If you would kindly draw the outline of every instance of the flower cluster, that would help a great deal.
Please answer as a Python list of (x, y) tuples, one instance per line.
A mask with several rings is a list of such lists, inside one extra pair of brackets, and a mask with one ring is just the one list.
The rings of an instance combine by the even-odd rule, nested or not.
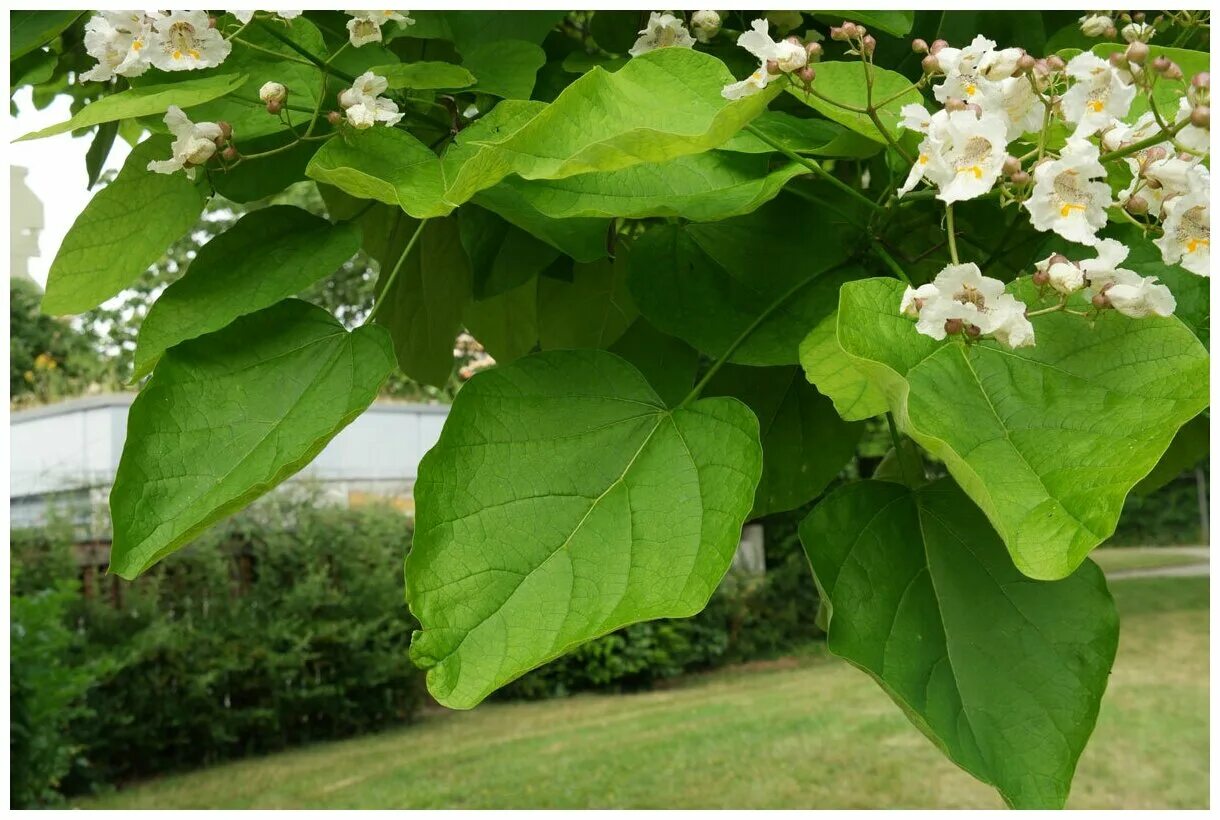
[(98, 61), (97, 65), (80, 75), (83, 80), (107, 81), (116, 76), (133, 77), (142, 75), (150, 66), (166, 71), (175, 71), (208, 68), (221, 64), (231, 51), (231, 44), (214, 28), (208, 14), (202, 11), (145, 12), (141, 11), (105, 11), (94, 16), (86, 23), (84, 40), (87, 53)]
[(392, 100), (379, 96), (388, 89), (388, 80), (370, 71), (357, 77), (351, 88), (343, 90), (339, 95), (338, 100), (349, 124), (358, 129), (367, 129), (380, 122), (392, 127), (404, 117)]
[(170, 105), (164, 118), (164, 123), (175, 138), (171, 146), (172, 157), (167, 160), (149, 162), (147, 169), (156, 173), (171, 174), (183, 169), (188, 178), (194, 179), (197, 167), (205, 165), (218, 151), (232, 151), (231, 147), (226, 147), (232, 136), (232, 131), (226, 122), (214, 123), (209, 122), (193, 123), (179, 107)]
[[(779, 41), (773, 40), (768, 33), (769, 21), (761, 18), (752, 21), (751, 30), (739, 35), (737, 45), (746, 49), (760, 61), (760, 67), (744, 80), (726, 85), (721, 92), (724, 98), (734, 100), (755, 94), (767, 87), (770, 82), (789, 75), (796, 75), (805, 86), (809, 87), (815, 76), (811, 63), (816, 62), (822, 54), (822, 46), (816, 42), (805, 44), (797, 37), (791, 36)], [(867, 35), (863, 27), (857, 27), (862, 37)]]
[(983, 275), (975, 263), (949, 264), (929, 283), (916, 288), (906, 288), (900, 308), (903, 315), (917, 319), (916, 328), (922, 334), (938, 340), (960, 334), (972, 339), (988, 336), (1011, 348), (1034, 345), (1034, 329), (1026, 314), (1026, 305), (1006, 292), (1003, 282)]
[(401, 26), (415, 24), (415, 20), (410, 17), (408, 12), (392, 11), (346, 11), (351, 18), (347, 24), (351, 46), (358, 47), (371, 43), (383, 41), (382, 27), (390, 22), (394, 22)]
[[(668, 12), (664, 13), (652, 12), (645, 27), (638, 32), (639, 36), (628, 53), (634, 57), (657, 49), (669, 47), (692, 48), (696, 42), (687, 29), (682, 19)], [(717, 14), (716, 24), (717, 30), (719, 26), (719, 19)]]
[(1112, 308), (1131, 318), (1142, 318), (1152, 315), (1166, 317), (1172, 315), (1176, 307), (1176, 300), (1167, 287), (1159, 283), (1156, 276), (1143, 277), (1131, 270), (1119, 267), (1129, 254), (1129, 249), (1114, 239), (1104, 239), (1097, 244), (1095, 258), (1073, 263), (1061, 254), (1055, 254), (1037, 263), (1033, 281), (1040, 286), (1048, 286), (1065, 297), (1083, 290), (1097, 310)]

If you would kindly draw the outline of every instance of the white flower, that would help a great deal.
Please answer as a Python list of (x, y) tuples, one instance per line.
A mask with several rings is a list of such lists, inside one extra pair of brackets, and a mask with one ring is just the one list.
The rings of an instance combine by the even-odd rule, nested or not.
[(1155, 34), (1155, 29), (1151, 24), (1133, 22), (1123, 27), (1121, 34), (1124, 40), (1128, 43), (1132, 43), (1138, 41), (1146, 43), (1152, 39)]
[(343, 90), (338, 97), (338, 102), (344, 110), (348, 122), (358, 129), (366, 129), (381, 121), (391, 127), (403, 118), (394, 101), (378, 96), (388, 89), (388, 80), (370, 71), (357, 77), (351, 88)]
[[(976, 198), (993, 188), (1001, 172), (1006, 153), (1008, 123), (1002, 116), (988, 112), (979, 117), (971, 110), (947, 112), (942, 110), (928, 120), (928, 135), (920, 145), (919, 154), (906, 183), (899, 191), (899, 195), (905, 194), (921, 178), (925, 177), (939, 187), (938, 198), (947, 203)], [(909, 107), (903, 121), (918, 121), (923, 115)]]
[(84, 45), (88, 54), (98, 60), (98, 65), (80, 75), (82, 80), (107, 82), (116, 75), (131, 77), (142, 75), (149, 66), (146, 49), (151, 31), (147, 18), (139, 11), (121, 11), (117, 12), (104, 12), (91, 18), (85, 25)]
[(410, 17), (408, 13), (396, 11), (346, 11), (351, 17), (347, 24), (350, 42), (352, 46), (357, 48), (372, 42), (381, 42), (383, 38), (382, 26), (392, 20), (400, 25), (415, 25), (415, 20)]
[[(1185, 148), (1198, 153), (1208, 153), (1210, 144), (1210, 129), (1196, 126), (1188, 123), (1174, 138), (1176, 142)], [(1190, 118), (1193, 108), (1189, 100), (1184, 97), (1179, 101), (1179, 107), (1176, 117), (1176, 122), (1179, 123)]]
[(990, 307), (992, 326), (989, 332), (1000, 343), (1014, 349), (1035, 345), (1035, 332), (1032, 324), (1026, 316), (1026, 305), (1009, 294), (1005, 293), (998, 297)]
[(1104, 177), (1105, 170), (1098, 160), (1099, 154), (1097, 146), (1085, 140), (1071, 138), (1059, 159), (1038, 164), (1034, 170), (1035, 184), (1030, 197), (1025, 204), (1030, 213), (1032, 226), (1041, 231), (1052, 230), (1068, 240), (1087, 245), (1097, 245), (1096, 232), (1106, 224), (1106, 208), (1111, 205), (1111, 191), (1106, 183), (1095, 178)]
[(692, 48), (696, 41), (687, 30), (682, 20), (667, 12), (663, 14), (652, 12), (646, 26), (638, 32), (640, 35), (628, 53), (633, 57), (661, 48), (672, 47)]
[(1004, 291), (1004, 284), (998, 280), (983, 276), (975, 263), (946, 266), (932, 282), (916, 289), (906, 288), (899, 311), (908, 317), (917, 318), (916, 329), (922, 334), (941, 341), (947, 336), (946, 322), (953, 320), (960, 322), (963, 329), (973, 326), (982, 335), (992, 335), (1003, 344), (1014, 348), (1034, 344), (1034, 330), (1025, 315), (1025, 305)]
[(922, 104), (906, 104), (899, 111), (900, 116), (899, 127), (928, 134), (931, 126), (932, 116)]
[(719, 33), (722, 23), (720, 15), (715, 10), (701, 10), (695, 12), (690, 19), (696, 39), (702, 43), (708, 42)]
[(1210, 195), (1209, 174), (1202, 176), (1203, 181), (1187, 193), (1166, 200), (1163, 206), (1165, 215), (1162, 224), (1163, 236), (1156, 241), (1165, 263), (1177, 263), (1187, 270), (1202, 276), (1210, 276)]
[(210, 27), (208, 15), (202, 11), (174, 11), (153, 21), (155, 37), (150, 49), (150, 60), (155, 67), (167, 71), (174, 71), (210, 68), (221, 64), (231, 52), (231, 45), (219, 31)]
[(1121, 277), (1134, 273), (1119, 267), (1129, 254), (1129, 248), (1117, 240), (1108, 238), (1099, 241), (1095, 247), (1097, 258), (1080, 261), (1077, 266), (1082, 270), (1089, 287), (1097, 291)]
[(1082, 16), (1079, 21), (1082, 33), (1089, 37), (1103, 37), (1109, 29), (1114, 27), (1114, 23), (1111, 17), (1098, 14)]
[[(238, 10), (229, 12), (243, 25), (248, 24), (253, 18), (256, 11), (252, 10)], [(293, 11), (285, 10), (276, 10), (274, 13), (283, 20), (291, 20), (301, 15), (303, 11), (297, 10)]]
[(1005, 48), (1007, 49), (988, 51), (978, 61), (977, 74), (992, 82), (999, 82), (1012, 77), (1024, 52), (1018, 48)]
[(1142, 277), (1130, 271), (1122, 271), (1114, 283), (1105, 289), (1104, 294), (1112, 308), (1127, 316), (1133, 318), (1142, 318), (1152, 315), (1167, 317), (1172, 315), (1176, 308), (1176, 300), (1171, 291), (1154, 276)]
[(1126, 83), (1110, 63), (1089, 52), (1084, 52), (1070, 59), (1066, 68), (1068, 74), (1076, 81), (1061, 99), (1061, 109), (1066, 120), (1077, 125), (1074, 137), (1086, 137), (1104, 129), (1116, 120), (1121, 120), (1128, 112), (1136, 93), (1135, 87)]
[(287, 89), (283, 84), (276, 82), (270, 81), (263, 84), (260, 89), (259, 94), (260, 99), (265, 103), (279, 102), (280, 103), (284, 102), (287, 96)]
[(767, 70), (767, 62), (774, 61), (782, 72), (794, 71), (804, 67), (808, 58), (806, 50), (799, 45), (785, 41), (775, 42), (768, 34), (768, 21), (762, 18), (753, 20), (751, 30), (743, 33), (738, 37), (737, 45), (746, 49), (760, 60), (760, 68), (744, 80), (726, 85), (721, 94), (727, 99), (734, 100), (754, 94), (766, 87), (769, 82), (779, 75), (772, 75)]
[(945, 75), (944, 81), (934, 89), (934, 96), (942, 104), (951, 97), (970, 102), (979, 102), (986, 97), (987, 93), (993, 90), (991, 81), (979, 75), (979, 65), (987, 55), (995, 50), (996, 43), (979, 34), (969, 46), (963, 49), (948, 47), (941, 49), (936, 56), (938, 64)]
[(1007, 137), (1010, 142), (1028, 132), (1040, 131), (1045, 113), (1045, 107), (1025, 76), (1008, 78), (999, 83), (997, 93), (990, 103), (991, 109), (1004, 115), (1008, 122)]
[(222, 131), (218, 124), (208, 122), (192, 123), (178, 106), (169, 106), (163, 121), (175, 138), (171, 146), (172, 156), (169, 160), (151, 161), (146, 168), (157, 173), (170, 174), (183, 169), (189, 178), (194, 179), (196, 166), (205, 165), (217, 151), (217, 140), (222, 139)]
[(1066, 261), (1052, 262), (1057, 254), (1053, 255), (1035, 264), (1035, 269), (1040, 272), (1045, 272), (1048, 277), (1048, 282), (1053, 289), (1062, 294), (1069, 295), (1082, 289), (1085, 285), (1085, 279), (1084, 272), (1076, 265)]

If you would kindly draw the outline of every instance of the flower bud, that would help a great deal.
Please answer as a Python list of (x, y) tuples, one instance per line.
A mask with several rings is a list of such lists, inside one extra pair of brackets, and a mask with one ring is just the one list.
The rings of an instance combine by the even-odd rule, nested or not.
[(781, 72), (778, 62), (772, 59), (767, 61), (765, 65), (767, 73), (770, 75), (779, 75)]
[(981, 334), (981, 330), (977, 325), (971, 324), (966, 327), (966, 331), (967, 335), (971, 338), (978, 338)]
[(829, 35), (830, 39), (835, 41), (844, 42), (849, 39), (844, 30), (844, 27), (838, 26), (831, 26), (829, 30)]
[(1203, 105), (1197, 105), (1192, 111), (1190, 117), (1191, 124), (1197, 127), (1205, 129), (1209, 129), (1210, 125), (1210, 110), (1209, 106)]
[(1025, 53), (1018, 59), (1018, 72), (1028, 72), (1033, 69), (1036, 64), (1035, 58), (1027, 53)]
[(1023, 185), (1028, 184), (1031, 180), (1030, 174), (1024, 171), (1019, 171), (1010, 177), (1013, 184), (1018, 185)]
[(1037, 270), (1031, 277), (1034, 284), (1041, 287), (1048, 283), (1050, 278), (1048, 270)]
[(1171, 63), (1169, 59), (1163, 55), (1162, 55), (1155, 58), (1152, 63), (1152, 68), (1159, 73), (1163, 73), (1167, 70)]
[(221, 120), (216, 123), (221, 132), (221, 135), (218, 141), (220, 143), (226, 143), (231, 140), (233, 131), (231, 124), (226, 121)]
[(801, 82), (807, 87), (811, 86), (816, 76), (815, 71), (812, 66), (806, 65), (797, 72), (797, 75)]
[(1003, 164), (1002, 170), (1005, 175), (1010, 177), (1021, 170), (1021, 163), (1016, 157), (1009, 155), (1005, 157)]
[(341, 122), (343, 118), (339, 111), (331, 110), (327, 115), (327, 120), (330, 125), (334, 126), (338, 126)]
[(961, 319), (953, 318), (945, 321), (944, 328), (947, 334), (954, 335), (960, 333), (963, 328), (963, 322)]
[(1112, 25), (1107, 27), (1104, 33), (1104, 37), (1111, 40), (1116, 39), (1118, 35), (1118, 29)]
[(1052, 54), (1046, 58), (1046, 62), (1049, 69), (1056, 72), (1064, 70), (1066, 63), (1057, 55)]
[(1146, 199), (1138, 195), (1134, 195), (1129, 197), (1124, 206), (1127, 211), (1134, 215), (1139, 215), (1146, 214), (1149, 209), (1149, 204)]
[(1191, 84), (1194, 88), (1202, 90), (1210, 88), (1210, 77), (1209, 72), (1198, 72), (1191, 79)]
[(1080, 27), (1083, 34), (1088, 37), (1100, 37), (1106, 34), (1109, 29), (1113, 28), (1113, 21), (1110, 17), (1103, 15), (1086, 15), (1080, 19)]
[(208, 16), (208, 27), (211, 29), (215, 29), (217, 25), (217, 18), (214, 16)]
[(230, 145), (223, 150), (221, 154), (222, 158), (226, 161), (232, 161), (239, 158), (239, 153), (234, 146)]
[(940, 70), (939, 62), (934, 54), (929, 54), (921, 60), (921, 67), (925, 75), (930, 75), (934, 74)]
[(1137, 41), (1130, 44), (1125, 53), (1126, 58), (1128, 62), (1141, 65), (1145, 62), (1149, 55), (1149, 48), (1145, 42)]
[(912, 50), (916, 53), (926, 54), (929, 49), (928, 43), (924, 40), (920, 38), (917, 38), (912, 41)]
[(845, 37), (849, 40), (858, 38), (863, 35), (863, 28), (854, 23), (846, 20), (841, 27)]
[(1145, 12), (1141, 11), (1137, 11), (1132, 14), (1132, 20), (1138, 23), (1143, 22), (1146, 18)]
[(803, 44), (799, 37), (792, 35), (785, 38), (785, 42), (794, 45), (799, 46), (803, 46)]
[(282, 103), (286, 100), (287, 94), (287, 89), (283, 84), (276, 82), (267, 82), (260, 88), (259, 95), (260, 99), (265, 103), (269, 103), (275, 101)]
[(1169, 65), (1163, 73), (1163, 75), (1166, 79), (1175, 80), (1183, 78), (1183, 73), (1178, 65), (1171, 61)]
[(862, 50), (865, 55), (871, 55), (875, 52), (876, 46), (876, 39), (871, 35), (865, 35), (862, 40)]
[(966, 110), (966, 104), (963, 99), (952, 97), (945, 99), (944, 108), (949, 111), (961, 111)]
[(820, 59), (823, 54), (824, 50), (822, 45), (814, 40), (805, 45), (805, 47), (809, 61), (816, 61)]
[(1105, 309), (1110, 307), (1110, 303), (1108, 298), (1103, 292), (1093, 295), (1091, 301), (1093, 306), (1099, 310)]
[(283, 109), (283, 103), (277, 100), (273, 100), (266, 103), (266, 110), (273, 115), (279, 115)]
[(944, 48), (948, 47), (948, 42), (942, 39), (938, 39), (933, 42), (929, 48), (929, 53), (934, 55)]
[(1120, 69), (1126, 68), (1128, 63), (1126, 55), (1120, 52), (1114, 52), (1109, 55), (1108, 61), (1112, 67)]

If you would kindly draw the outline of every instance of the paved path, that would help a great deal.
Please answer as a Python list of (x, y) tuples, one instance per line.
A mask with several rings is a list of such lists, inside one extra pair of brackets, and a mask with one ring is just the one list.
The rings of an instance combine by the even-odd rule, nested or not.
[(1189, 577), (1208, 576), (1210, 572), (1210, 549), (1205, 546), (1183, 546), (1159, 548), (1178, 555), (1185, 555), (1194, 557), (1198, 559), (1199, 563), (1183, 564), (1169, 566), (1137, 568), (1111, 571), (1106, 573), (1107, 578), (1115, 579), (1151, 577)]

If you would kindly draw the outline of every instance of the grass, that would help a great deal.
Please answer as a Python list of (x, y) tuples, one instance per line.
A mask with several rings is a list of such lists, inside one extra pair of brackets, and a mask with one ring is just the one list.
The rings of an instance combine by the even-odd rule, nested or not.
[(1202, 564), (1206, 564), (1209, 558), (1202, 556), (1196, 551), (1177, 549), (1172, 547), (1116, 547), (1099, 549), (1089, 556), (1107, 572)]
[[(1002, 807), (997, 795), (946, 761), (864, 674), (829, 656), (818, 645), (799, 657), (691, 678), (670, 689), (629, 696), (590, 695), (535, 703), (494, 703), (466, 713), (435, 712), (413, 727), (164, 778), (77, 804), (83, 808), (724, 808)], [(1069, 808), (1206, 808), (1208, 804), (1208, 578), (1133, 578), (1111, 584), (1123, 615), (1120, 650), (1096, 733), (1080, 764)]]

